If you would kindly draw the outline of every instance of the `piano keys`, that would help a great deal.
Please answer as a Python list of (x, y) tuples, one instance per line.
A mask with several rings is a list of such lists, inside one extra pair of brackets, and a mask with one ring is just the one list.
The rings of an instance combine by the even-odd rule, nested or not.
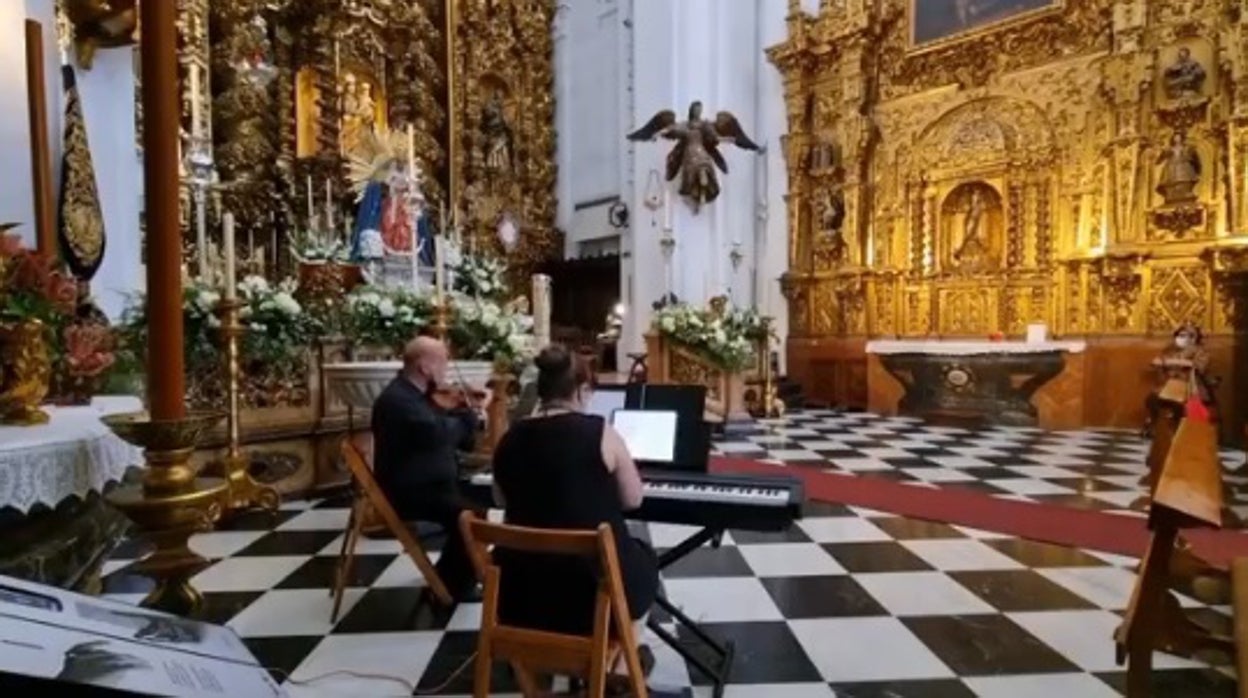
[[(643, 503), (638, 510), (626, 513), (628, 518), (641, 521), (689, 525), (719, 530), (734, 529), (761, 531), (783, 531), (799, 517), (804, 494), (801, 481), (795, 478), (725, 475), (687, 472), (643, 470)], [(465, 484), (470, 498), (479, 501), (491, 502), (492, 473), (479, 472), (470, 476)]]

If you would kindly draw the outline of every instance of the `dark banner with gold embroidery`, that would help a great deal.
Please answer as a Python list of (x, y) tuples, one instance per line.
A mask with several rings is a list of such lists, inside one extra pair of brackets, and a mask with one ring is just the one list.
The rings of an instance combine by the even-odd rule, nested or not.
[(63, 71), (66, 99), (58, 236), (62, 256), (74, 275), (81, 281), (89, 281), (99, 269), (105, 251), (106, 237), (84, 116), (76, 84), (76, 77), (72, 66), (64, 66)]

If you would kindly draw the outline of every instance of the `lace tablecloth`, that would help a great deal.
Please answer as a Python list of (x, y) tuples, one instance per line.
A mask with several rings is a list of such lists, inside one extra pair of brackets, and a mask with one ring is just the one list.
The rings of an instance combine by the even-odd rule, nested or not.
[(141, 450), (119, 439), (100, 421), (103, 415), (137, 411), (143, 408), (137, 398), (98, 398), (88, 407), (45, 408), (51, 418), (48, 424), (30, 427), (0, 426), (0, 509), (11, 507), (25, 513), (39, 503), (51, 508), (70, 496), (82, 497), (92, 491), (99, 492), (110, 482), (120, 480), (128, 468), (143, 465)]

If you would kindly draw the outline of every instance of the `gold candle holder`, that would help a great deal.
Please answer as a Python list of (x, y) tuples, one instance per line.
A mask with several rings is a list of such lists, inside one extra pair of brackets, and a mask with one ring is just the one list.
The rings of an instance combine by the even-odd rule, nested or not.
[(436, 337), (440, 340), (444, 342), (448, 341), (449, 329), (449, 317), (450, 311), (449, 302), (445, 296), (439, 294), (439, 297), (435, 305), (433, 330)]
[(244, 331), (240, 318), (242, 303), (236, 299), (225, 299), (220, 302), (221, 332), (225, 342), (225, 364), (227, 388), (227, 450), (221, 466), (227, 490), (225, 507), (230, 511), (248, 510), (258, 507), (275, 513), (280, 505), (280, 496), (274, 488), (256, 481), (250, 474), (250, 459), (241, 447), (241, 419), (240, 392), (241, 368), (239, 343)]
[(763, 366), (762, 407), (761, 411), (763, 418), (778, 418), (784, 415), (777, 394), (772, 368), (771, 351), (771, 328), (769, 320), (766, 324), (767, 331), (766, 338), (761, 341)]
[(209, 561), (190, 550), (187, 540), (195, 533), (210, 530), (220, 516), (227, 485), (222, 479), (198, 478), (190, 461), (201, 436), (226, 416), (215, 412), (194, 412), (175, 420), (154, 420), (146, 413), (107, 416), (102, 420), (119, 438), (143, 449), (147, 467), (141, 485), (125, 485), (109, 493), (106, 499), (136, 524), (141, 536), (154, 544), (154, 553), (136, 564), (136, 572), (154, 579), (156, 586), (142, 602), (143, 606), (184, 616), (193, 614), (202, 602), (202, 596), (190, 583), (190, 578), (209, 565)]

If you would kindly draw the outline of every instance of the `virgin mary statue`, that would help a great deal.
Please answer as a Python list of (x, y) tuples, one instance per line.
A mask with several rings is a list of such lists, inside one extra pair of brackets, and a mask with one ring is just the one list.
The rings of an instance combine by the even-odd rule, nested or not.
[(352, 237), (351, 258), (357, 262), (378, 259), (387, 255), (407, 255), (412, 253), (414, 237), (421, 263), (432, 266), (434, 257), (432, 235), (423, 204), (423, 196), (420, 190), (421, 172), (408, 172), (407, 139), (403, 134), (380, 130), (364, 137), (349, 158), (349, 177), (358, 202), (358, 210)]

